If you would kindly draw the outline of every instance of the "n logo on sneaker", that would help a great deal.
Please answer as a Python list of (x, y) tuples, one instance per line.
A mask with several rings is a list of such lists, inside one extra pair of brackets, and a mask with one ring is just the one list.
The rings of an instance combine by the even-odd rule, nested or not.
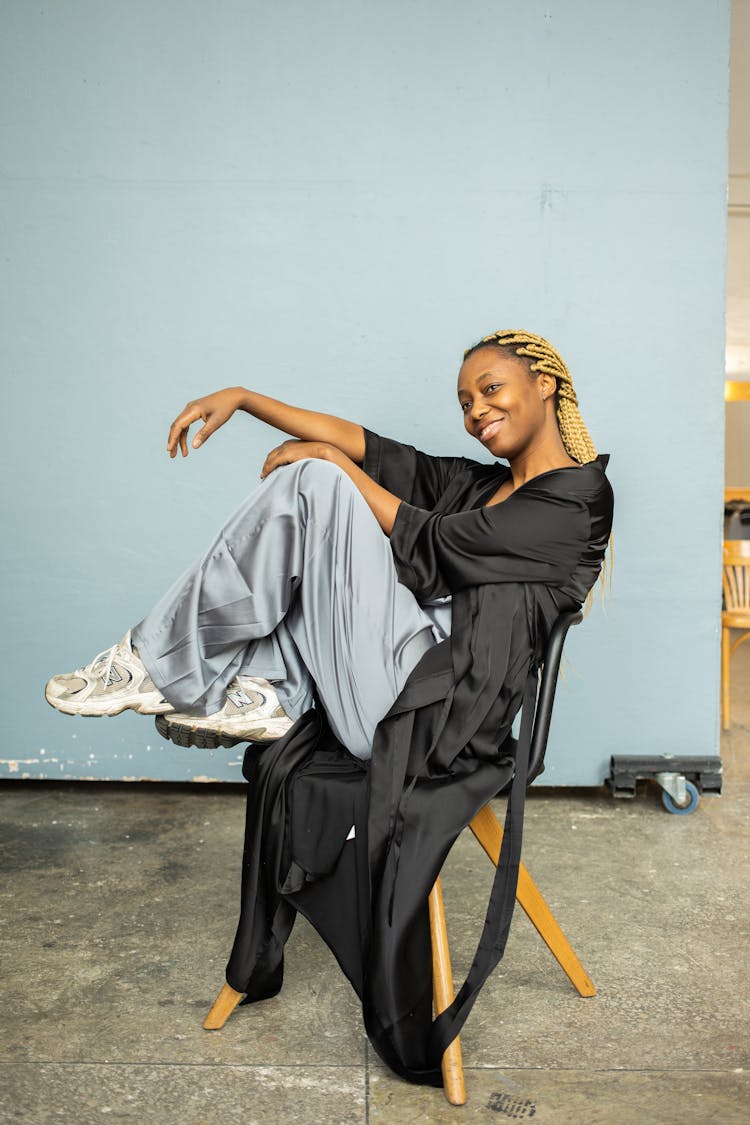
[(126, 670), (127, 679), (121, 674), (116, 665), (113, 664), (110, 671), (104, 686), (108, 687), (114, 684), (122, 684), (132, 681), (132, 675)]
[(237, 709), (244, 707), (254, 707), (258, 706), (264, 702), (262, 697), (254, 701), (242, 688), (237, 688), (227, 692), (227, 699), (232, 702)]

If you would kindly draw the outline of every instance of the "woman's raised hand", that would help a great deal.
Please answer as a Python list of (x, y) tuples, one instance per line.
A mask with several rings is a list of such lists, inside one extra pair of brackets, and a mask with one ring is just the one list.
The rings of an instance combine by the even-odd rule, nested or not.
[(187, 437), (190, 425), (199, 420), (203, 420), (205, 424), (195, 435), (192, 442), (193, 448), (197, 449), (220, 427), (230, 418), (239, 407), (244, 393), (241, 388), (227, 388), (188, 403), (172, 424), (169, 433), (167, 448), (171, 458), (176, 457), (178, 444), (185, 458), (188, 454)]

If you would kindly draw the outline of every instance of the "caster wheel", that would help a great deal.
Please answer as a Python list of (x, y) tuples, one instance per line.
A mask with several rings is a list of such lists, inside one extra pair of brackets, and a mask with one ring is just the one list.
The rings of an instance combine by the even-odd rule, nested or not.
[(689, 781), (685, 782), (687, 798), (685, 805), (678, 805), (666, 790), (662, 790), (662, 801), (665, 808), (669, 813), (679, 815), (686, 815), (692, 813), (698, 805), (699, 801), (699, 792), (695, 785)]

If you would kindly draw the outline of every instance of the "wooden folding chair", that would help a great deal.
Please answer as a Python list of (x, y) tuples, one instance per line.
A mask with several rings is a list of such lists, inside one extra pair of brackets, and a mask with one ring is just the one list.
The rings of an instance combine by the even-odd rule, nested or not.
[[(580, 995), (587, 997), (595, 995), (595, 988), (523, 863), (521, 863), (516, 894), (517, 900)], [(562, 613), (551, 630), (535, 702), (528, 777), (533, 778), (545, 753), (559, 668), (565, 637), (570, 626), (582, 621), (582, 612)], [(433, 995), (435, 1016), (453, 1003), (454, 995), (450, 956), (441, 887), (438, 877), (429, 897), (429, 908), (433, 961)], [(467, 1101), (460, 1042), (457, 1036), (444, 1052), (442, 1066), (445, 1095), (452, 1105), (463, 1105)], [(473, 819), (469, 826), (491, 861), (497, 866), (504, 831), (490, 807), (486, 805)], [(213, 1030), (221, 1028), (244, 995), (225, 984), (203, 1023), (204, 1029)], [(506, 742), (504, 749), (512, 749)]]
[[(731, 657), (736, 650), (750, 635), (750, 540), (724, 540), (722, 581), (724, 600), (724, 607), (722, 611), (721, 656), (721, 706), (722, 728), (729, 731), (731, 724), (730, 705), (730, 667)], [(741, 635), (731, 643), (731, 628), (742, 630)]]

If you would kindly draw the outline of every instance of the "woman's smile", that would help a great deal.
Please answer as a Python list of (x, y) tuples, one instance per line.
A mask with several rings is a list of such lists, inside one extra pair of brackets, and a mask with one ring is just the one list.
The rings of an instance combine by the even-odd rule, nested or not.
[(488, 441), (497, 433), (504, 421), (504, 418), (497, 418), (489, 421), (480, 423), (477, 429), (477, 435), (480, 441), (484, 443)]

